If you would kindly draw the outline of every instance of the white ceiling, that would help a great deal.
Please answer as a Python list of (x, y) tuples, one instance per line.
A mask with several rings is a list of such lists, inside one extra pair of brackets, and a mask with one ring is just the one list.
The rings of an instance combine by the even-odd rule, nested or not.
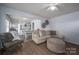
[(52, 11), (48, 11), (45, 9), (53, 3), (6, 3), (4, 4), (0, 4), (1, 5), (12, 8), (25, 12), (28, 12), (32, 14), (46, 18), (50, 18), (62, 15), (67, 14), (73, 12), (79, 11), (79, 4), (77, 3), (65, 3), (57, 5), (58, 10)]
[(27, 22), (30, 22), (32, 19), (27, 18), (19, 16), (8, 15), (7, 13), (6, 17), (7, 15), (7, 21), (8, 19), (11, 23), (15, 24)]

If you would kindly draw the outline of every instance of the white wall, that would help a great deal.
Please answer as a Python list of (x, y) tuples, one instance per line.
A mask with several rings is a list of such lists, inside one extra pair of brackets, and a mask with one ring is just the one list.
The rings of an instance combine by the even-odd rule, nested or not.
[[(2, 24), (5, 25), (6, 21), (3, 18), (4, 18), (5, 14), (14, 15), (14, 16), (21, 16), (22, 17), (30, 18), (30, 19), (45, 19), (39, 16), (41, 16), (34, 15), (27, 12), (23, 12), (15, 9), (9, 8), (5, 6), (0, 6), (0, 12), (1, 14), (4, 14), (0, 16), (0, 30), (2, 32), (7, 30), (5, 30), (6, 27), (4, 26), (4, 27), (2, 27)], [(37, 25), (35, 25), (35, 29), (36, 29), (36, 27), (39, 27), (40, 23), (39, 23), (40, 21), (35, 21), (35, 24), (37, 24)], [(1, 22), (4, 22), (4, 23), (1, 23)], [(39, 24), (38, 23), (39, 23)], [(8, 25), (7, 26), (8, 26)], [(5, 28), (4, 27), (5, 27)]]
[(48, 20), (49, 22), (48, 26), (47, 24), (45, 29), (44, 27), (44, 30), (52, 30), (52, 21)]
[(79, 44), (79, 12), (74, 12), (76, 13), (73, 13), (61, 16), (53, 18), (50, 19), (51, 25), (51, 29), (54, 30), (61, 31), (63, 34), (64, 32), (65, 40), (72, 43)]
[(41, 29), (42, 20), (32, 20), (32, 23), (34, 23), (34, 30)]
[(0, 14), (0, 33), (7, 32), (9, 31), (9, 22), (6, 18), (6, 15), (2, 14)]
[(42, 25), (43, 22), (44, 24), (45, 20), (41, 20), (37, 19), (39, 20), (32, 20), (33, 23), (34, 21), (34, 30), (40, 29), (43, 30), (52, 30), (51, 26), (52, 28), (52, 22), (48, 20), (49, 22), (49, 24), (45, 27), (47, 28), (42, 28), (41, 24)]

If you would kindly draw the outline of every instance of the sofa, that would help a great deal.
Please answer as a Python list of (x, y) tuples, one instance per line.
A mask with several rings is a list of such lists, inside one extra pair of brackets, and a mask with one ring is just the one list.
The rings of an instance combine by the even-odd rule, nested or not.
[(45, 32), (47, 31), (38, 29), (33, 32), (32, 33), (32, 39), (36, 44), (40, 44), (46, 41), (46, 40), (49, 36), (47, 35), (50, 34)]
[(46, 42), (47, 39), (51, 37), (51, 35), (55, 34), (54, 31), (50, 31), (46, 30), (48, 31), (44, 30), (36, 29), (38, 30), (33, 31), (32, 34), (32, 39), (36, 44), (40, 44), (44, 42)]
[(64, 34), (59, 31), (55, 31), (51, 30), (53, 31), (50, 31), (46, 30), (48, 31), (42, 30), (38, 30), (40, 29), (36, 30), (32, 33), (32, 39), (36, 44), (40, 44), (44, 42), (47, 42), (47, 48), (51, 51), (56, 53), (59, 54), (65, 53), (65, 47)]
[(0, 33), (0, 50), (5, 50), (6, 51), (10, 49), (8, 48), (11, 48), (16, 47), (14, 48), (22, 46), (22, 44), (23, 40), (13, 40), (14, 38), (12, 34), (8, 32), (6, 33)]

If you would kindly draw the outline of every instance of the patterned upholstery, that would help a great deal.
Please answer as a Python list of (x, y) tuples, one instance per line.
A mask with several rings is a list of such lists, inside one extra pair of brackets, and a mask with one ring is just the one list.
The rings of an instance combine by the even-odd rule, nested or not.
[(0, 36), (3, 36), (5, 42), (9, 42), (13, 40), (14, 37), (13, 37), (11, 33), (1, 33)]
[[(39, 29), (35, 30), (32, 34), (32, 40), (37, 44), (39, 44), (45, 42), (47, 38), (51, 37), (53, 34), (51, 36), (50, 32), (51, 34), (51, 31), (40, 30)], [(53, 31), (52, 30), (52, 32), (53, 32)]]
[[(20, 40), (18, 40), (12, 41), (14, 37), (13, 36), (11, 33), (0, 33), (0, 41), (2, 36), (2, 41), (0, 42), (4, 41), (3, 42), (4, 47), (2, 48), (8, 48), (14, 46), (18, 45), (16, 44), (20, 44), (24, 41)], [(1, 45), (1, 44), (0, 43), (0, 45)]]

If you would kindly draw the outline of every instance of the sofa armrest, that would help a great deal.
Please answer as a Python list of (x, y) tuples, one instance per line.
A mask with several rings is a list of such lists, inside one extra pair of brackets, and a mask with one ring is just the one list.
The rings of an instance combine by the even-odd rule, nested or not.
[(5, 48), (9, 48), (14, 46), (18, 46), (17, 45), (22, 43), (24, 41), (22, 40), (16, 40), (14, 41), (5, 43), (4, 46), (5, 44)]
[(34, 34), (33, 36), (32, 34), (32, 38), (39, 38), (39, 36)]

